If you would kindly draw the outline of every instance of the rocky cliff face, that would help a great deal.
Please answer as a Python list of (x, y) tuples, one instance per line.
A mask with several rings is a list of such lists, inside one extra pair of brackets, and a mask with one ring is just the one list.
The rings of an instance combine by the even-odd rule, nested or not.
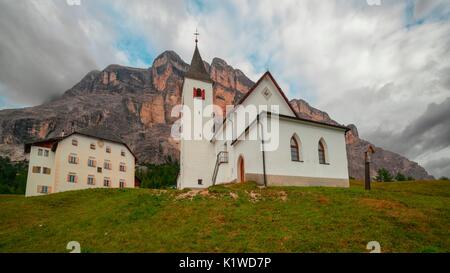
[[(0, 155), (9, 156), (14, 160), (24, 159), (23, 150), (23, 143), (60, 135), (62, 131), (68, 132), (92, 126), (105, 126), (124, 139), (136, 153), (140, 162), (163, 163), (168, 157), (179, 158), (178, 143), (169, 138), (172, 123), (177, 119), (171, 116), (172, 107), (181, 103), (181, 92), (184, 75), (189, 67), (174, 51), (167, 51), (156, 58), (150, 69), (140, 69), (114, 65), (108, 66), (105, 70), (89, 72), (80, 82), (56, 100), (31, 108), (0, 111)], [(239, 70), (235, 69), (219, 58), (214, 58), (211, 64), (204, 63), (214, 83), (214, 102), (223, 108), (227, 105), (233, 104), (247, 92), (254, 83)], [(424, 169), (417, 164), (391, 152), (379, 149), (374, 160), (374, 168), (383, 167), (395, 171), (400, 171), (417, 179), (430, 178)], [(364, 149), (369, 143), (359, 138), (355, 126), (347, 137), (350, 175), (362, 179), (364, 173), (362, 157)], [(304, 100), (292, 100), (291, 103), (296, 111), (305, 118), (336, 124), (326, 113), (312, 107)]]

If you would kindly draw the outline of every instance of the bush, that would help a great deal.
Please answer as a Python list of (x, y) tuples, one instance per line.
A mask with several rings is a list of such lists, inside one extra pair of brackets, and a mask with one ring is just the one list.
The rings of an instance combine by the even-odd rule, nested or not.
[(410, 176), (408, 176), (407, 181), (415, 181), (415, 178)]
[(390, 172), (387, 169), (383, 168), (382, 168), (377, 171), (377, 173), (376, 180), (380, 182), (391, 182), (393, 181), (393, 177)]
[(400, 172), (399, 171), (395, 177), (395, 180), (398, 181), (406, 181), (407, 179), (407, 177)]
[(7, 156), (6, 158), (0, 157), (0, 194), (25, 194), (28, 166), (26, 162), (21, 162), (15, 163), (11, 162)]
[(179, 171), (179, 166), (178, 162), (172, 161), (172, 158), (168, 158), (165, 164), (158, 165), (150, 164), (145, 165), (147, 170), (137, 170), (136, 175), (141, 181), (141, 188), (151, 188), (155, 189), (170, 188), (176, 187), (177, 178)]
[(449, 179), (450, 178), (444, 176), (439, 179), (442, 180), (448, 181)]

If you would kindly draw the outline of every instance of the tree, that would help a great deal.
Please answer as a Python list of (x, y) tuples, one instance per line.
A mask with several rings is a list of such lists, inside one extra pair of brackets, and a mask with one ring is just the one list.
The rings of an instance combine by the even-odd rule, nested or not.
[(406, 181), (407, 179), (407, 177), (400, 172), (399, 171), (395, 177), (395, 180), (398, 181)]
[(449, 179), (450, 178), (444, 176), (439, 179), (441, 180), (448, 181)]
[(387, 169), (383, 168), (382, 168), (377, 171), (377, 173), (376, 180), (380, 182), (391, 182), (393, 181), (393, 177), (390, 172)]
[(0, 157), (0, 194), (25, 194), (27, 175), (28, 167), (26, 162), (11, 162), (7, 156), (6, 158)]

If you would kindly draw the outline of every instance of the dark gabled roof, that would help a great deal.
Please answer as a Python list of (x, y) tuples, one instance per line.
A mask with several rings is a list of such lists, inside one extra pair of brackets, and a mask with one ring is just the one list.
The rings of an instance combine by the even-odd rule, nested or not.
[(77, 131), (75, 131), (65, 136), (57, 137), (25, 144), (25, 153), (29, 153), (31, 146), (35, 146), (45, 144), (50, 144), (52, 149), (54, 152), (57, 148), (59, 142), (73, 135), (77, 134), (89, 137), (91, 137), (124, 145), (130, 152), (135, 158), (136, 161), (138, 159), (133, 152), (127, 144), (118, 136), (111, 132), (111, 130), (105, 127), (91, 127), (87, 128)]
[(238, 102), (236, 105), (236, 106), (242, 104), (251, 94), (267, 75), (269, 78), (274, 84), (277, 90), (282, 96), (285, 101), (296, 117), (299, 117), (297, 113), (280, 87), (272, 75), (269, 71), (268, 71), (263, 74), (263, 75), (253, 86)]
[(202, 59), (199, 51), (197, 45), (196, 45), (194, 53), (189, 70), (188, 71), (185, 76), (189, 78), (212, 83), (210, 76), (206, 70), (204, 63)]
[(74, 132), (79, 134), (96, 138), (113, 142), (126, 145), (126, 143), (118, 136), (114, 134), (111, 130), (104, 127), (90, 127), (92, 128), (87, 128)]

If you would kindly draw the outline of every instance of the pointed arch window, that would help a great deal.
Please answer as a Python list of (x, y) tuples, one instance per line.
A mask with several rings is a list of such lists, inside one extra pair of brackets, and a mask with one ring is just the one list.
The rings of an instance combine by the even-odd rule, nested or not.
[(326, 145), (324, 143), (323, 139), (321, 139), (318, 144), (318, 149), (319, 163), (322, 164), (327, 164), (326, 152)]
[(293, 136), (290, 141), (291, 159), (292, 161), (299, 162), (300, 160), (300, 153), (298, 141), (296, 140), (294, 136)]

